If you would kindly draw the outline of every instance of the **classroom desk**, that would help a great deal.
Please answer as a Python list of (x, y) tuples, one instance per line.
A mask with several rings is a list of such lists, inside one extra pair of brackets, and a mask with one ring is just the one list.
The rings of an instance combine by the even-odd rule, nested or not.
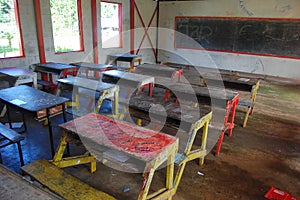
[(139, 88), (138, 89), (137, 94), (139, 94), (145, 85), (149, 85), (149, 96), (152, 96), (152, 92), (154, 84), (154, 77), (145, 75), (131, 73), (129, 72), (120, 71), (116, 70), (108, 70), (110, 71), (106, 71), (101, 74), (101, 79), (103, 82), (107, 82), (115, 84), (119, 84), (120, 86), (129, 84), (129, 85), (133, 84), (132, 88), (133, 87)]
[(108, 55), (108, 58), (110, 62), (112, 62), (113, 65), (117, 65), (117, 61), (125, 62), (129, 62), (130, 64), (130, 70), (133, 71), (135, 67), (135, 62), (138, 62), (139, 66), (141, 64), (142, 60), (142, 56), (140, 55), (131, 54), (125, 53), (126, 54), (118, 53), (116, 54), (112, 54)]
[(84, 71), (86, 75), (86, 78), (89, 78), (89, 73), (90, 71), (93, 72), (93, 79), (99, 80), (100, 76), (100, 73), (104, 71), (115, 69), (115, 68), (112, 67), (112, 65), (103, 64), (99, 64), (83, 62), (80, 62), (76, 63), (71, 63), (71, 65), (77, 66), (79, 69), (79, 73), (83, 72)]
[[(10, 68), (1, 68), (0, 71), (0, 75), (2, 82), (3, 80), (8, 81), (10, 86), (15, 86), (23, 84), (32, 83), (34, 88), (37, 88), (37, 74), (34, 72), (19, 68), (14, 67)], [(1, 112), (0, 117), (2, 117), (5, 115), (6, 111), (6, 107), (3, 107), (2, 111)]]
[(224, 125), (225, 125), (231, 137), (234, 126), (234, 121), (236, 109), (237, 105), (239, 101), (239, 94), (238, 92), (222, 90), (222, 89), (214, 87), (209, 87), (211, 88), (197, 86), (179, 82), (173, 82), (168, 79), (164, 78), (160, 78), (156, 84), (161, 85), (161, 87), (167, 87), (167, 89), (176, 95), (180, 98), (185, 98), (182, 100), (187, 100), (191, 98), (197, 97), (200, 103), (209, 104), (212, 106), (219, 106), (226, 109), (226, 116), (224, 121)]
[(1, 68), (0, 71), (0, 76), (3, 81), (3, 78), (5, 78), (1, 76), (7, 76), (13, 78), (14, 80), (12, 86), (20, 85), (21, 84), (32, 83), (34, 88), (37, 88), (37, 74), (34, 72), (20, 68), (14, 67), (10, 67), (12, 68)]
[[(130, 99), (129, 104), (131, 117), (138, 118), (137, 124), (142, 125), (141, 119), (145, 122), (145, 126), (153, 130), (161, 130), (168, 134), (174, 135), (174, 133), (179, 140), (178, 152), (176, 155), (175, 162), (178, 166), (174, 183), (174, 190), (176, 191), (180, 183), (183, 172), (187, 163), (192, 160), (199, 159), (199, 164), (203, 166), (205, 157), (218, 139), (220, 134), (219, 130), (212, 129), (208, 129), (210, 121), (213, 115), (218, 118), (225, 115), (225, 111), (221, 109), (221, 112), (215, 113), (216, 109), (214, 109), (212, 113), (210, 109), (196, 109), (193, 104), (188, 105), (185, 101), (183, 104), (173, 103), (167, 103), (161, 99), (153, 98), (143, 95), (139, 95)], [(201, 142), (195, 139), (197, 136), (201, 138)], [(169, 128), (174, 129), (169, 132)]]
[[(225, 115), (223, 125), (225, 126), (221, 130), (220, 138), (217, 147), (215, 154), (218, 155), (224, 138), (225, 132), (228, 132), (228, 135), (231, 136), (233, 132), (236, 109), (239, 101), (239, 93), (234, 91), (230, 91), (223, 89), (215, 87), (203, 87), (180, 82), (175, 82), (171, 79), (167, 78), (160, 78), (155, 80), (157, 85), (162, 88), (166, 88), (168, 92), (167, 93), (171, 92), (176, 95), (179, 100), (186, 100), (188, 101), (193, 99), (197, 99), (200, 104), (207, 104), (213, 107), (219, 107), (225, 110)], [(165, 98), (170, 95), (166, 95)]]
[[(251, 93), (251, 95), (248, 101), (239, 101), (238, 105), (248, 107), (244, 118), (243, 127), (246, 127), (249, 115), (252, 115), (255, 104), (258, 89), (259, 89), (260, 80), (258, 78), (244, 77), (238, 75), (232, 74), (221, 74), (221, 78), (226, 89), (227, 88), (243, 91), (246, 91)], [(214, 79), (215, 75), (211, 73), (205, 73), (204, 72), (203, 77), (207, 83), (208, 81), (210, 85), (217, 84), (218, 84), (218, 80)]]
[(48, 191), (36, 186), (28, 181), (26, 181), (23, 177), (16, 173), (8, 169), (4, 166), (0, 164), (0, 179), (1, 191), (0, 198), (3, 199), (37, 199), (52, 200), (63, 199), (58, 196), (49, 191)]
[[(62, 113), (64, 121), (66, 121), (65, 110), (65, 104), (68, 100), (67, 98), (59, 97), (36, 89), (25, 85), (17, 86), (0, 90), (0, 101), (6, 104), (8, 112), (7, 112), (9, 123), (11, 120), (9, 109), (9, 105), (10, 106), (17, 108), (22, 114), (25, 131), (27, 131), (27, 127), (25, 122), (24, 113), (27, 112), (34, 113), (38, 121), (48, 119), (48, 126), (50, 143), (51, 151), (52, 155), (54, 155), (54, 149), (52, 129), (51, 122), (50, 118), (55, 115)], [(11, 122), (9, 127), (12, 128)]]
[[(160, 196), (165, 198), (171, 198), (174, 193), (172, 193), (173, 187), (174, 160), (178, 147), (178, 140), (174, 137), (130, 124), (123, 121), (118, 121), (93, 113), (91, 113), (60, 125), (63, 131), (60, 143), (52, 162), (59, 167), (67, 167), (87, 163), (91, 163), (91, 172), (96, 171), (96, 159), (103, 161), (113, 159), (112, 157), (106, 157), (100, 149), (103, 147), (122, 153), (128, 156), (146, 163), (144, 170), (144, 179), (138, 199), (141, 200), (147, 199), (150, 186), (155, 170), (167, 161), (166, 185), (155, 194), (157, 198)], [(81, 141), (83, 141), (92, 155), (85, 155), (68, 158), (63, 158), (63, 153), (67, 144), (67, 137), (70, 137), (75, 134), (80, 136)]]
[(76, 66), (65, 64), (49, 62), (47, 63), (41, 63), (35, 64), (35, 69), (33, 70), (39, 74), (40, 74), (41, 78), (37, 81), (39, 85), (43, 85), (43, 89), (48, 90), (48, 89), (52, 90), (52, 94), (56, 94), (57, 86), (57, 85), (54, 79), (53, 74), (57, 79), (64, 78), (70, 75), (72, 76), (76, 76), (78, 70)]
[[(186, 64), (170, 63), (166, 62), (164, 64), (174, 68), (185, 68), (185, 75), (186, 79), (188, 79), (190, 83), (199, 85), (204, 86), (208, 85), (211, 86), (223, 87), (236, 90), (250, 92), (251, 94), (249, 100), (243, 100), (245, 101), (239, 100), (238, 105), (248, 107), (244, 118), (243, 127), (246, 127), (249, 115), (253, 113), (254, 108), (257, 94), (259, 87), (260, 81), (263, 77), (259, 75), (243, 72), (232, 71), (223, 69), (213, 69), (205, 67), (194, 66), (184, 65)], [(197, 69), (197, 71), (194, 70)], [(200, 77), (200, 82), (199, 80)]]
[(178, 79), (179, 83), (181, 79), (183, 74), (183, 70), (178, 68), (172, 68), (165, 65), (157, 64), (144, 64), (146, 63), (139, 65), (135, 68), (134, 73), (146, 75), (157, 77), (164, 77), (176, 79), (174, 78), (178, 77)]
[[(69, 78), (59, 79), (57, 81), (59, 84), (57, 94), (58, 96), (63, 92), (64, 88), (63, 86), (67, 85), (73, 87), (74, 101), (70, 102), (67, 102), (67, 105), (72, 106), (74, 106), (78, 108), (80, 107), (79, 102), (79, 98), (80, 94), (79, 92), (79, 88), (83, 88), (93, 92), (98, 92), (100, 93), (98, 98), (97, 101), (95, 112), (98, 113), (101, 105), (104, 99), (107, 98), (113, 97), (114, 99), (114, 115), (117, 116), (118, 114), (118, 99), (119, 88), (118, 86), (113, 84), (105, 83), (99, 81), (88, 79), (77, 77), (67, 77)], [(95, 99), (95, 95), (94, 93), (89, 96), (93, 100)]]

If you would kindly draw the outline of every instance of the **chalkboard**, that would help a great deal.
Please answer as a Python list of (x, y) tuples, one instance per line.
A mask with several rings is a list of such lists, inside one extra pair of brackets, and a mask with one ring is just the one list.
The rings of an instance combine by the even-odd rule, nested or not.
[(254, 54), (300, 58), (300, 19), (291, 19), (263, 19), (245, 18), (241, 19), (235, 18), (185, 17), (175, 17), (175, 29), (177, 32), (175, 38), (175, 48), (190, 48), (232, 52), (236, 52)]

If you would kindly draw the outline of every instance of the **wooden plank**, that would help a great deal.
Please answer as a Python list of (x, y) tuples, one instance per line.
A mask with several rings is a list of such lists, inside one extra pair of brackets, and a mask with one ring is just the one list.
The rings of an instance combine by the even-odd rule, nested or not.
[(50, 200), (61, 199), (61, 198), (53, 193), (50, 192), (37, 187), (31, 183), (27, 181), (22, 177), (18, 174), (12, 171), (11, 171), (2, 165), (0, 165), (0, 199), (39, 199)]
[(69, 78), (59, 79), (56, 81), (63, 84), (72, 85), (70, 86), (75, 86), (91, 90), (95, 91), (99, 91), (99, 92), (117, 87), (116, 85), (102, 82), (95, 80), (88, 79), (84, 78), (76, 77), (67, 77)]
[(23, 136), (11, 129), (1, 123), (0, 124), (0, 135), (4, 136), (7, 139), (11, 142), (14, 143), (24, 139), (24, 136)]
[(63, 197), (64, 199), (68, 199), (72, 200), (77, 199), (81, 200), (82, 199), (92, 199), (107, 200), (111, 200), (115, 199), (115, 198), (105, 193), (94, 188), (74, 177), (68, 174), (56, 166), (52, 164), (48, 161), (44, 159), (40, 159), (21, 168), (24, 172), (31, 176), (52, 191)]

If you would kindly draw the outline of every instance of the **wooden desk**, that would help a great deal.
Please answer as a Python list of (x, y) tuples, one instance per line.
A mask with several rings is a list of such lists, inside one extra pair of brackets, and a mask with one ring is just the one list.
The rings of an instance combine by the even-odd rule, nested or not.
[(35, 68), (34, 71), (40, 74), (41, 78), (37, 81), (39, 85), (42, 85), (44, 90), (52, 90), (52, 94), (56, 94), (57, 86), (57, 85), (53, 77), (53, 74), (58, 79), (67, 77), (68, 75), (75, 76), (77, 75), (77, 71), (78, 71), (77, 67), (72, 65), (57, 63), (50, 62), (46, 63), (43, 63), (35, 64)]
[[(210, 109), (197, 109), (193, 106), (188, 106), (189, 109), (184, 105), (176, 103), (168, 104), (164, 105), (164, 101), (160, 103), (153, 98), (147, 97), (141, 95), (133, 97), (130, 101), (131, 114), (133, 116), (151, 123), (146, 125), (154, 130), (162, 129), (162, 127), (173, 127), (174, 123), (178, 126), (178, 130), (166, 133), (174, 135), (176, 132), (176, 136), (179, 140), (178, 154), (176, 154), (175, 163), (179, 165), (174, 182), (174, 192), (175, 194), (178, 187), (187, 162), (192, 160), (199, 159), (199, 164), (204, 165), (204, 158), (211, 149), (206, 146), (212, 146), (212, 144), (206, 145), (213, 142), (213, 147), (217, 140), (213, 141), (209, 138), (218, 138), (220, 134), (220, 129), (218, 132), (208, 129), (210, 121), (212, 117), (212, 113)], [(198, 133), (201, 138), (201, 143), (195, 140)], [(215, 115), (224, 115), (225, 111), (214, 114)], [(164, 109), (155, 106), (156, 103), (164, 107)], [(149, 117), (150, 107), (151, 109), (151, 118)], [(202, 129), (202, 133), (203, 134), (198, 130)]]
[[(56, 115), (62, 113), (63, 115), (64, 121), (66, 121), (65, 110), (65, 103), (69, 100), (62, 97), (58, 97), (54, 95), (47, 93), (25, 85), (20, 85), (22, 86), (17, 86), (1, 90), (0, 91), (0, 101), (6, 104), (8, 112), (7, 111), (9, 123), (11, 120), (9, 109), (9, 105), (10, 106), (17, 108), (22, 114), (25, 131), (27, 131), (27, 128), (24, 117), (24, 112), (30, 112), (35, 114), (38, 120), (42, 120), (47, 119), (48, 121), (49, 134), (51, 151), (52, 155), (54, 155), (54, 148), (52, 130), (51, 123), (51, 119), (50, 121), (51, 116)], [(10, 128), (12, 128), (11, 123), (10, 124)]]
[(33, 84), (34, 88), (37, 88), (37, 74), (34, 72), (27, 70), (15, 67), (11, 67), (13, 68), (1, 68), (0, 70), (0, 74), (2, 81), (4, 77), (1, 76), (8, 76), (14, 78), (14, 83), (10, 86), (14, 86), (22, 84), (31, 83)]
[[(259, 87), (260, 81), (263, 77), (260, 75), (258, 75), (242, 72), (233, 71), (221, 69), (213, 69), (205, 67), (193, 66), (186, 65), (182, 64), (172, 63), (163, 63), (166, 65), (176, 68), (180, 67), (181, 68), (185, 68), (185, 78), (189, 80), (189, 82), (193, 84), (197, 84), (203, 86), (209, 85), (210, 86), (214, 86), (221, 87), (225, 86), (226, 89), (232, 89), (240, 91), (246, 91), (251, 93), (249, 100), (243, 100), (245, 101), (239, 100), (238, 105), (248, 107), (244, 118), (243, 127), (246, 127), (249, 115), (253, 113), (254, 108), (257, 94)], [(197, 71), (194, 70), (197, 69)], [(200, 77), (200, 82), (199, 80)]]
[(54, 199), (52, 200), (63, 199), (58, 196), (54, 194), (49, 191), (44, 190), (25, 180), (23, 177), (16, 173), (11, 171), (4, 166), (0, 164), (0, 185), (1, 191), (0, 198), (3, 199), (40, 199), (49, 200)]
[[(231, 136), (233, 132), (236, 109), (239, 101), (239, 93), (237, 92), (223, 90), (219, 88), (210, 87), (210, 88), (178, 82), (174, 82), (172, 79), (166, 78), (156, 78), (156, 85), (160, 85), (160, 88), (164, 88), (168, 90), (165, 100), (169, 96), (168, 93), (172, 92), (181, 101), (189, 101), (196, 102), (200, 104), (200, 106), (206, 104), (211, 107), (210, 110), (214, 110), (214, 107), (219, 108), (224, 110), (224, 114), (219, 115), (224, 117), (223, 123), (217, 126), (220, 131), (220, 136), (219, 140), (215, 154), (218, 155), (220, 151), (225, 133), (228, 132), (228, 135)], [(179, 113), (179, 122), (189, 121), (198, 119), (199, 113), (194, 113), (194, 110), (189, 110), (187, 114), (190, 118), (184, 119), (185, 114), (181, 117)], [(137, 102), (139, 102), (138, 97), (134, 97), (131, 101), (134, 105)], [(137, 105), (136, 108), (143, 107), (138, 105)], [(162, 103), (159, 104), (163, 105)]]
[(108, 55), (109, 62), (110, 61), (111, 61), (113, 65), (117, 65), (117, 61), (125, 62), (129, 62), (130, 64), (130, 70), (133, 71), (135, 67), (135, 62), (138, 62), (138, 64), (141, 64), (142, 60), (142, 56), (140, 55), (131, 54), (125, 53), (126, 54), (119, 53), (117, 54), (112, 54)]
[(136, 74), (128, 72), (121, 71), (115, 70), (109, 70), (111, 71), (106, 71), (102, 73), (102, 78), (100, 79), (104, 82), (107, 82), (120, 85), (120, 86), (129, 84), (129, 85), (133, 84), (132, 87), (136, 87), (138, 88), (137, 95), (141, 91), (144, 85), (149, 85), (149, 96), (152, 96), (152, 91), (154, 83), (154, 77), (148, 76), (146, 75)]
[[(5, 80), (9, 82), (10, 84), (10, 86), (15, 86), (23, 84), (32, 83), (35, 89), (36, 87), (37, 89), (37, 74), (34, 72), (19, 68), (14, 67), (10, 68), (1, 68), (0, 70), (0, 74), (1, 80)], [(6, 111), (6, 107), (4, 107), (1, 112), (0, 117), (2, 117), (5, 115)]]
[[(91, 163), (91, 170), (93, 173), (96, 169), (96, 159), (100, 160), (113, 159), (106, 157), (104, 159), (102, 152), (99, 152), (102, 147), (117, 151), (146, 163), (144, 174), (144, 179), (138, 199), (147, 199), (150, 186), (155, 170), (165, 162), (167, 163), (166, 186), (154, 194), (156, 197), (160, 197), (164, 199), (172, 197), (173, 183), (174, 161), (178, 146), (178, 139), (168, 135), (153, 131), (124, 122), (115, 120), (93, 113), (91, 113), (60, 125), (63, 131), (61, 141), (53, 160), (53, 164), (62, 167), (72, 166), (85, 163)], [(71, 158), (62, 158), (67, 142), (67, 136), (70, 134), (74, 134), (79, 135), (82, 141), (85, 141), (86, 148), (94, 155), (84, 155), (80, 157), (78, 156)]]
[(71, 63), (71, 65), (77, 66), (79, 69), (79, 73), (83, 72), (84, 71), (86, 75), (86, 78), (89, 78), (89, 72), (92, 71), (93, 73), (93, 79), (99, 80), (101, 72), (114, 69), (112, 66), (113, 65), (101, 64), (89, 63), (83, 62), (79, 62), (77, 63)]
[(165, 65), (155, 64), (144, 64), (146, 63), (139, 65), (135, 68), (134, 73), (145, 75), (147, 75), (157, 77), (161, 77), (174, 78), (172, 79), (178, 78), (178, 81), (180, 81), (183, 74), (183, 70), (179, 68), (172, 68)]
[[(108, 98), (113, 97), (114, 99), (114, 115), (117, 116), (118, 114), (118, 99), (119, 88), (118, 86), (113, 84), (105, 83), (99, 81), (82, 78), (78, 77), (67, 77), (69, 78), (59, 79), (56, 81), (60, 84), (59, 85), (57, 93), (58, 97), (64, 90), (63, 85), (68, 85), (73, 87), (74, 101), (70, 102), (67, 102), (67, 105), (72, 106), (74, 106), (78, 108), (80, 107), (79, 100), (79, 88), (83, 88), (93, 92), (98, 92), (100, 93), (99, 97), (97, 101), (95, 112), (98, 113), (102, 103), (105, 98)], [(95, 94), (89, 97), (93, 99), (91, 100), (95, 100)]]

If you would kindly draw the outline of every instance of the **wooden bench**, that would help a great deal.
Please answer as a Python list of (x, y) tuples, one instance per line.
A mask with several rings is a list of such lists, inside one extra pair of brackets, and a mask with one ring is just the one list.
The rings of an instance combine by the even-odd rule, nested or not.
[(112, 200), (116, 199), (110, 195), (96, 189), (81, 181), (73, 176), (68, 174), (58, 167), (52, 164), (48, 161), (44, 159), (40, 159), (33, 162), (21, 168), (23, 172), (27, 174), (53, 192), (59, 195), (65, 199), (75, 200), (76, 199), (80, 200), (83, 199)]
[[(177, 63), (165, 62), (164, 65), (175, 68), (184, 68), (185, 77), (191, 84), (200, 85), (204, 87), (208, 85), (213, 86), (220, 87), (224, 87), (227, 89), (250, 92), (251, 96), (249, 100), (243, 101), (239, 100), (238, 105), (247, 107), (247, 109), (242, 126), (246, 127), (249, 115), (252, 115), (255, 104), (257, 94), (261, 80), (267, 78), (263, 75), (255, 74), (244, 72), (234, 71), (222, 69), (218, 69), (182, 64)], [(200, 76), (200, 81), (198, 80)]]
[[(15, 131), (9, 128), (1, 123), (0, 124), (0, 144), (0, 148), (2, 148), (12, 144), (14, 144), (16, 143), (18, 147), (18, 149), (20, 160), (21, 166), (25, 165), (24, 164), (23, 155), (21, 147), (20, 141), (24, 140), (24, 136), (21, 135)], [(0, 156), (0, 163), (2, 163), (1, 153)]]

